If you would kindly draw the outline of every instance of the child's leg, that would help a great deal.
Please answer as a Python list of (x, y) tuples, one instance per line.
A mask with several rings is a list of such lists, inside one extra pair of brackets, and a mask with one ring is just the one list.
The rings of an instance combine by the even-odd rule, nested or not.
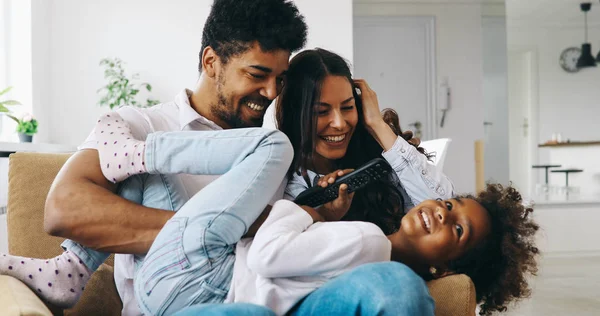
[[(201, 174), (224, 174), (190, 199), (163, 228), (157, 237), (136, 276), (135, 283), (136, 296), (144, 313), (156, 315), (173, 313), (188, 305), (200, 303), (222, 302), (229, 288), (234, 258), (233, 247), (261, 213), (275, 193), (289, 166), (293, 153), (287, 137), (278, 131), (261, 129), (237, 129), (214, 132), (190, 132), (156, 133), (149, 135), (146, 144), (146, 164), (148, 171), (164, 173), (181, 172)], [(182, 157), (181, 152), (190, 152), (189, 157)]]

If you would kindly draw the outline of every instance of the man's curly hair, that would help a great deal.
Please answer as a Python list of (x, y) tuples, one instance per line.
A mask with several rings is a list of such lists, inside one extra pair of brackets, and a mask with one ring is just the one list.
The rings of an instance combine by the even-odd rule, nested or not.
[[(230, 57), (238, 55), (248, 50), (254, 42), (258, 42), (263, 51), (271, 51), (280, 49), (293, 52), (302, 48), (306, 44), (307, 28), (304, 19), (294, 4), (288, 0), (215, 0), (203, 30), (202, 47), (199, 54), (200, 60), (204, 49), (208, 46), (212, 47), (225, 64)], [(197, 70), (202, 71), (202, 65), (201, 59)]]
[(474, 199), (487, 210), (491, 220), (491, 230), (488, 238), (459, 259), (450, 262), (448, 270), (468, 275), (475, 284), (477, 302), (481, 304), (480, 315), (489, 315), (495, 311), (503, 312), (507, 310), (507, 305), (512, 301), (528, 297), (531, 292), (527, 279), (528, 275), (536, 275), (537, 271), (536, 257), (539, 252), (534, 243), (535, 232), (540, 228), (529, 216), (534, 209), (523, 205), (521, 194), (513, 186), (504, 187), (499, 184), (487, 184), (486, 190), (481, 192), (477, 196), (467, 195), (462, 197)]

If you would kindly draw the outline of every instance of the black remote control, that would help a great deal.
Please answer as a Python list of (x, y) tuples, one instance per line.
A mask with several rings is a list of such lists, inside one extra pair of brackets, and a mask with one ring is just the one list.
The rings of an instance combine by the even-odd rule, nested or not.
[(347, 184), (349, 194), (365, 187), (369, 184), (384, 177), (388, 177), (393, 171), (387, 161), (381, 158), (377, 158), (370, 161), (364, 165), (348, 174), (336, 179), (335, 183), (329, 185), (325, 188), (318, 186), (311, 187), (297, 196), (294, 202), (299, 205), (304, 205), (312, 207), (316, 207), (336, 199), (339, 194), (339, 186), (342, 184)]

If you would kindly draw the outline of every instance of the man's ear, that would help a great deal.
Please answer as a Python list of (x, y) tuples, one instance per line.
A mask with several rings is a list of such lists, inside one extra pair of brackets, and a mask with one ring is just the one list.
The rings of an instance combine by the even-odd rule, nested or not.
[(203, 50), (202, 57), (202, 70), (208, 77), (213, 78), (216, 76), (218, 64), (219, 62), (219, 58), (215, 51), (212, 47), (208, 46)]

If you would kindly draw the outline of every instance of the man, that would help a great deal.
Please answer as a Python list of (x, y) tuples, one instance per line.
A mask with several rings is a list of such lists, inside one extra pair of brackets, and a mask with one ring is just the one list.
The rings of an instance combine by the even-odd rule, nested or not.
[[(296, 7), (287, 0), (215, 0), (204, 29), (199, 68), (201, 76), (193, 91), (187, 90), (180, 93), (173, 102), (165, 103), (149, 109), (122, 108), (118, 112), (129, 124), (135, 137), (141, 139), (153, 131), (208, 130), (261, 126), (264, 114), (269, 104), (281, 91), (290, 54), (303, 46), (306, 40), (306, 26)], [(93, 132), (88, 139), (63, 167), (52, 186), (46, 203), (45, 229), (51, 235), (69, 238), (63, 245), (67, 252), (75, 254), (90, 271), (94, 271), (110, 253), (136, 254), (132, 255), (117, 255), (115, 263), (115, 280), (124, 305), (123, 315), (135, 315), (139, 313), (133, 293), (133, 279), (136, 262), (142, 260), (161, 228), (174, 212), (140, 206), (141, 194), (153, 196), (144, 191), (148, 181), (161, 181), (160, 176), (134, 176), (130, 181), (138, 181), (139, 192), (119, 192), (122, 197), (117, 195), (118, 186), (106, 180), (101, 172), (95, 138)], [(352, 313), (397, 313), (398, 306), (407, 306), (414, 310), (431, 311), (433, 305), (423, 281), (404, 267), (392, 264), (362, 267), (328, 284), (305, 299), (296, 309), (295, 314), (311, 314), (317, 312), (329, 314)], [(250, 314), (269, 313), (260, 307), (246, 304), (201, 306), (189, 311), (217, 314)], [(215, 179), (210, 176), (177, 175), (190, 197)], [(156, 200), (167, 201), (170, 196), (154, 196)], [(79, 296), (75, 295), (69, 303), (74, 304)], [(273, 197), (278, 200), (282, 195)]]

